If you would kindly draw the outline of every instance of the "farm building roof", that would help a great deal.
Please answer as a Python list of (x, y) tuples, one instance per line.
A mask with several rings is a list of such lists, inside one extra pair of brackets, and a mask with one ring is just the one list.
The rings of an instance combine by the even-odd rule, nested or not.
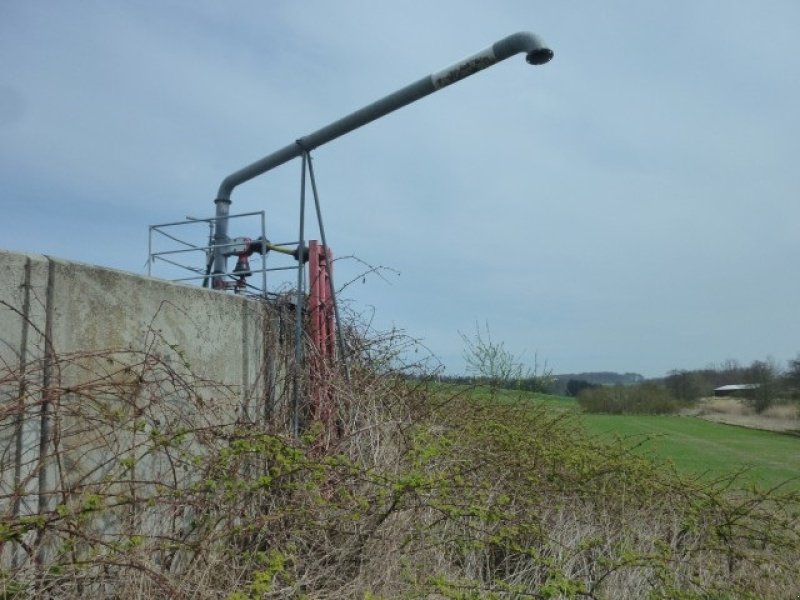
[(714, 389), (715, 392), (722, 391), (732, 391), (749, 390), (758, 388), (760, 384), (734, 384), (730, 385), (726, 385), (718, 387)]

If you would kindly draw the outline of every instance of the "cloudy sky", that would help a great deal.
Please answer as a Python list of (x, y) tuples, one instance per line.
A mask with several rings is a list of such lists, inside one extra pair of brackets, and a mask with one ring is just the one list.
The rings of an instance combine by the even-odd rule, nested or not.
[[(693, 0), (665, 2), (419, 1), (89, 1), (1, 0), (0, 7), (0, 205), (4, 219), (0, 246), (145, 273), (149, 224), (213, 215), (215, 191), (223, 177), (362, 106), (520, 30), (535, 31), (556, 51), (552, 63), (532, 68), (519, 55), (316, 150), (313, 155), (328, 237), (334, 253), (393, 269), (350, 285), (343, 294), (380, 327), (399, 326), (425, 342), (453, 374), (463, 370), (460, 334), (487, 322), (495, 339), (531, 360), (536, 352), (557, 372), (616, 370), (658, 376), (673, 368), (697, 368), (729, 358), (786, 360), (800, 353), (800, 28), (800, 3), (793, 0), (754, 3)], [(297, 239), (300, 163), (294, 161), (234, 191), (232, 212), (267, 211), (267, 238), (278, 241)], [(352, 258), (336, 263), (339, 283), (356, 277), (364, 266)], [(259, 235), (233, 226), (232, 235)]]

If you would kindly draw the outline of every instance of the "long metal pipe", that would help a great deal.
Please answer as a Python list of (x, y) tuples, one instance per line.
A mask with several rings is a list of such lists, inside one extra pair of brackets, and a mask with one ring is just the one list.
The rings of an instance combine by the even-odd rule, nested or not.
[[(440, 71), (427, 76), (304, 137), (227, 176), (220, 184), (216, 200), (216, 217), (215, 246), (223, 246), (228, 240), (228, 217), (232, 191), (239, 185), (339, 137), (447, 86), (521, 52), (526, 53), (526, 61), (533, 65), (541, 65), (552, 59), (554, 53), (535, 35), (528, 32), (518, 32), (496, 42), (491, 46)], [(215, 250), (213, 273), (226, 273), (226, 258), (222, 249)]]

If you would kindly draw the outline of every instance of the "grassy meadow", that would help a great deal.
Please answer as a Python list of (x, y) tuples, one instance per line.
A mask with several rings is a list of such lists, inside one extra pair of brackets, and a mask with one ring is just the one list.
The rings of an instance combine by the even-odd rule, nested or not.
[(800, 436), (757, 430), (710, 422), (694, 417), (669, 416), (609, 415), (583, 415), (582, 419), (589, 433), (604, 438), (620, 437), (634, 444), (645, 441), (638, 449), (661, 461), (671, 461), (680, 472), (704, 475), (714, 478), (741, 471), (741, 481), (768, 488), (792, 480), (787, 485), (794, 489), (800, 488)]
[(742, 485), (756, 484), (763, 489), (785, 483), (789, 489), (800, 489), (800, 436), (759, 430), (711, 422), (696, 417), (682, 416), (659, 416), (580, 414), (580, 409), (572, 398), (506, 390), (491, 391), (476, 387), (468, 392), (475, 399), (486, 399), (491, 395), (501, 402), (529, 402), (544, 405), (553, 410), (574, 413), (589, 435), (610, 442), (619, 439), (659, 462), (671, 462), (679, 472), (713, 478), (739, 473)]

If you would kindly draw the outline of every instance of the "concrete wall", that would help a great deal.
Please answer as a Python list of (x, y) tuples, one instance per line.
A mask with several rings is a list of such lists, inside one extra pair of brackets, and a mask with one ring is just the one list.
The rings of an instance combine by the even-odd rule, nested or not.
[[(260, 301), (48, 257), (0, 251), (0, 515), (11, 518), (48, 512), (65, 499), (64, 490), (89, 489), (119, 465), (116, 459), (129, 453), (155, 479), (166, 476), (165, 460), (174, 468), (174, 457), (154, 452), (147, 442), (156, 432), (240, 423), (257, 423), (280, 428), (285, 416), (284, 390), (279, 375), (287, 369), (282, 339), (291, 340), (291, 316), (284, 310)], [(0, 562), (8, 562), (0, 541)]]
[(111, 348), (140, 348), (147, 342), (148, 332), (157, 332), (169, 343), (191, 353), (192, 365), (210, 379), (235, 387), (243, 397), (252, 396), (259, 381), (259, 368), (264, 356), (264, 333), (275, 313), (264, 303), (197, 287), (186, 286), (98, 267), (35, 255), (16, 254), (0, 250), (0, 359), (11, 366), (25, 356), (30, 360), (43, 357), (43, 333), (50, 327), (50, 339), (54, 352), (60, 353)]

